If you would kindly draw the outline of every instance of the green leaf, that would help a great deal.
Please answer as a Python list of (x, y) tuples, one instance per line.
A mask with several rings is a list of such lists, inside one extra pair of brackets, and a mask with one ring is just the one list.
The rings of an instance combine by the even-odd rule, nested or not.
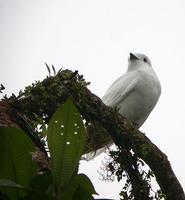
[(47, 172), (46, 172), (42, 174), (40, 174), (34, 177), (31, 182), (30, 185), (32, 189), (43, 192), (50, 194), (54, 193), (54, 186), (52, 180), (52, 176), (50, 171), (49, 171)]
[[(61, 195), (61, 199), (69, 200), (73, 200), (73, 196), (76, 191), (77, 190), (79, 185), (78, 184), (77, 180), (74, 178), (72, 178), (68, 184), (63, 187), (63, 190)], [(75, 176), (76, 178), (76, 175)]]
[[(32, 162), (32, 158), (31, 154), (35, 149), (35, 147), (29, 137), (21, 130), (17, 128), (4, 127), (0, 127), (0, 179), (6, 179), (11, 180), (25, 187), (27, 187), (28, 186), (30, 181), (34, 174), (36, 174), (36, 165)], [(19, 199), (20, 196), (22, 196), (22, 193), (15, 191), (10, 191), (8, 190), (6, 191), (10, 197), (10, 199)]]
[(71, 200), (92, 200), (93, 198), (92, 194), (97, 194), (91, 181), (85, 174), (77, 174), (79, 175), (75, 175), (69, 183), (70, 184), (66, 185), (63, 189), (63, 192), (61, 197), (63, 197), (60, 199)]
[(80, 188), (84, 188), (82, 189), (87, 193), (91, 195), (94, 194), (98, 195), (98, 193), (96, 192), (94, 187), (90, 179), (84, 174), (78, 174), (76, 177), (76, 179), (80, 187)]
[[(0, 189), (4, 188), (8, 188), (12, 189), (10, 190), (11, 192), (13, 188), (15, 192), (16, 190), (17, 192), (23, 190), (21, 191), (26, 191), (27, 193), (28, 194), (24, 196), (26, 197), (21, 198), (21, 200), (52, 200), (54, 199), (50, 196), (46, 194), (36, 190), (32, 190), (34, 189), (24, 187), (10, 180), (4, 179), (0, 179)], [(14, 200), (14, 197), (10, 197), (10, 199)], [(20, 200), (20, 196), (18, 199)]]
[(94, 199), (91, 194), (89, 194), (86, 190), (85, 192), (84, 188), (80, 187), (79, 186), (73, 195), (72, 200), (93, 200)]
[(74, 172), (78, 165), (79, 160), (83, 152), (85, 144), (85, 130), (83, 122), (79, 112), (75, 106), (69, 98), (64, 104), (55, 112), (50, 121), (48, 127), (47, 135), (48, 139), (48, 145), (51, 157), (53, 179), (56, 186), (62, 187), (69, 182)]
[(10, 180), (4, 179), (0, 179), (0, 188), (9, 188), (20, 189), (24, 189), (22, 186)]

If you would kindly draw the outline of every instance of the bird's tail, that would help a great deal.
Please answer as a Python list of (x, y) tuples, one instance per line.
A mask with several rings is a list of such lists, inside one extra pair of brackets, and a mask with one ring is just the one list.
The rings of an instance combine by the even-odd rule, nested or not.
[(89, 161), (93, 159), (102, 153), (106, 151), (106, 149), (110, 147), (113, 144), (112, 139), (108, 132), (97, 122), (95, 122), (88, 124), (88, 126), (86, 127), (87, 133), (87, 144), (85, 152), (85, 156), (83, 156), (83, 160), (84, 159), (88, 161)]

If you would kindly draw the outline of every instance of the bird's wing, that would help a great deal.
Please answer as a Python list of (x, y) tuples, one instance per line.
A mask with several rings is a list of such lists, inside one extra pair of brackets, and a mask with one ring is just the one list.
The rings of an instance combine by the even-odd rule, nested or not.
[[(114, 107), (118, 106), (120, 102), (124, 101), (124, 99), (128, 97), (134, 90), (137, 85), (138, 81), (138, 76), (137, 72), (130, 72), (126, 74), (117, 79), (109, 88), (103, 97), (102, 100), (105, 104), (109, 106)], [(101, 148), (94, 152), (91, 152), (87, 154), (85, 159), (89, 161), (90, 160), (91, 160), (102, 153), (105, 152), (106, 149), (112, 145), (112, 142), (106, 146)]]
[(102, 100), (105, 104), (109, 106), (114, 107), (118, 106), (120, 102), (121, 102), (131, 94), (129, 93), (132, 93), (137, 85), (138, 81), (138, 79), (137, 72), (130, 72), (126, 74), (117, 79), (109, 88), (103, 97)]

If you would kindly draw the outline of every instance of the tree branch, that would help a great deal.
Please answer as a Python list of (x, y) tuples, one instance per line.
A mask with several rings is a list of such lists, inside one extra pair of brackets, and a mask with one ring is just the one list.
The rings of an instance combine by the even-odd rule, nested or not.
[[(103, 104), (100, 98), (90, 92), (87, 88), (88, 83), (86, 83), (82, 76), (79, 75), (77, 71), (73, 72), (69, 70), (58, 71), (57, 75), (48, 77), (41, 82), (37, 82), (31, 86), (27, 87), (23, 93), (20, 93), (18, 97), (13, 96), (9, 98), (5, 98), (1, 103), (1, 105), (7, 104), (8, 110), (16, 110), (24, 116), (24, 119), (29, 119), (29, 124), (33, 127), (37, 126), (36, 122), (39, 116), (47, 123), (54, 112), (69, 96), (72, 96), (80, 112), (86, 120), (88, 122), (98, 122), (111, 136), (116, 145), (122, 149), (127, 151), (132, 149), (138, 157), (145, 161), (145, 162), (151, 169), (154, 173), (157, 181), (163, 192), (166, 196), (168, 200), (185, 200), (184, 192), (171, 167), (166, 155), (154, 144), (149, 140), (145, 134), (135, 129), (134, 125), (127, 120), (114, 109), (112, 109)], [(12, 118), (12, 123), (18, 123), (19, 128), (23, 126), (19, 121), (13, 120), (14, 116), (11, 116), (11, 112), (9, 112), (9, 118)], [(89, 138), (88, 149), (94, 138), (93, 134), (88, 136)], [(99, 148), (106, 145), (100, 142), (96, 148)], [(3, 115), (1, 112), (0, 119), (0, 125), (2, 125)], [(107, 143), (111, 141), (110, 137), (107, 136)], [(4, 112), (5, 116), (6, 112)]]
[[(83, 102), (81, 102), (79, 106), (79, 110), (88, 118), (92, 120), (97, 120), (109, 133), (112, 137), (116, 145), (120, 146), (124, 149), (129, 146), (135, 151), (140, 158), (144, 160), (154, 173), (156, 177), (157, 181), (163, 192), (166, 196), (168, 200), (184, 200), (185, 198), (183, 189), (175, 175), (168, 160), (166, 155), (154, 144), (149, 140), (145, 134), (140, 131), (135, 129), (133, 125), (129, 121), (119, 114), (115, 115), (111, 108), (105, 106), (99, 98), (93, 94), (86, 88), (86, 97)], [(88, 105), (84, 109), (83, 105)], [(87, 109), (88, 106), (92, 109)]]

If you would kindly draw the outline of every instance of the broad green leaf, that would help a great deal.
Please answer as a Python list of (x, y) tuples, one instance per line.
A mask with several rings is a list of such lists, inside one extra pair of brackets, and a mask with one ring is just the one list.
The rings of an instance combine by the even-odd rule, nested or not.
[(93, 200), (94, 199), (91, 194), (90, 194), (84, 190), (85, 189), (79, 186), (73, 195), (72, 200)]
[(79, 175), (75, 175), (68, 184), (63, 189), (62, 198), (60, 199), (71, 200), (92, 200), (93, 198), (92, 194), (97, 194), (91, 181), (85, 174), (77, 174)]
[(55, 189), (53, 183), (52, 178), (51, 171), (47, 171), (49, 172), (46, 172), (42, 174), (40, 174), (34, 177), (31, 182), (30, 185), (31, 188), (35, 190), (36, 190), (50, 194), (53, 194)]
[[(35, 148), (32, 142), (28, 136), (21, 130), (17, 128), (4, 127), (0, 127), (0, 179), (6, 179), (11, 180), (25, 187), (27, 187), (28, 186), (31, 179), (36, 172), (36, 165), (33, 163), (31, 154), (35, 149)], [(11, 196), (11, 199), (18, 199), (22, 194), (22, 193), (15, 191), (9, 191), (7, 195)]]
[[(24, 196), (26, 197), (21, 198), (21, 200), (52, 200), (54, 199), (50, 196), (38, 190), (34, 190), (31, 188), (27, 188), (15, 183), (16, 182), (10, 181), (12, 180), (0, 179), (0, 189), (7, 188), (11, 189), (8, 191), (18, 191), (16, 192), (23, 190), (21, 191), (26, 191), (27, 195)], [(10, 197), (10, 199), (14, 200), (14, 197)], [(20, 197), (18, 199), (20, 200)]]
[(69, 98), (54, 114), (49, 122), (47, 134), (48, 140), (48, 145), (51, 157), (52, 169), (52, 174), (56, 186), (64, 187), (63, 186), (68, 183), (78, 165), (79, 160), (83, 152), (85, 144), (85, 130), (83, 122), (79, 112), (75, 106)]
[(98, 194), (95, 190), (95, 189), (90, 179), (84, 174), (78, 174), (76, 177), (76, 179), (81, 189), (82, 187), (84, 191), (87, 191), (85, 192), (91, 195), (94, 194)]
[(10, 180), (4, 179), (0, 179), (0, 188), (9, 188), (20, 189), (24, 189), (22, 186)]
[(7, 197), (8, 195), (8, 199), (13, 200), (17, 200), (21, 199), (21, 196), (25, 196), (26, 194), (26, 192), (22, 193), (22, 195), (20, 195), (20, 192), (27, 191), (28, 189), (23, 187), (23, 186), (20, 185), (11, 180), (4, 179), (0, 179), (0, 190), (4, 195), (5, 193)]
[[(69, 200), (73, 200), (74, 193), (75, 193), (78, 188), (79, 185), (75, 177), (74, 179), (72, 176), (72, 178), (68, 184), (64, 186), (66, 187), (63, 188), (63, 191), (61, 195), (61, 199)], [(76, 178), (76, 175), (75, 176)]]

